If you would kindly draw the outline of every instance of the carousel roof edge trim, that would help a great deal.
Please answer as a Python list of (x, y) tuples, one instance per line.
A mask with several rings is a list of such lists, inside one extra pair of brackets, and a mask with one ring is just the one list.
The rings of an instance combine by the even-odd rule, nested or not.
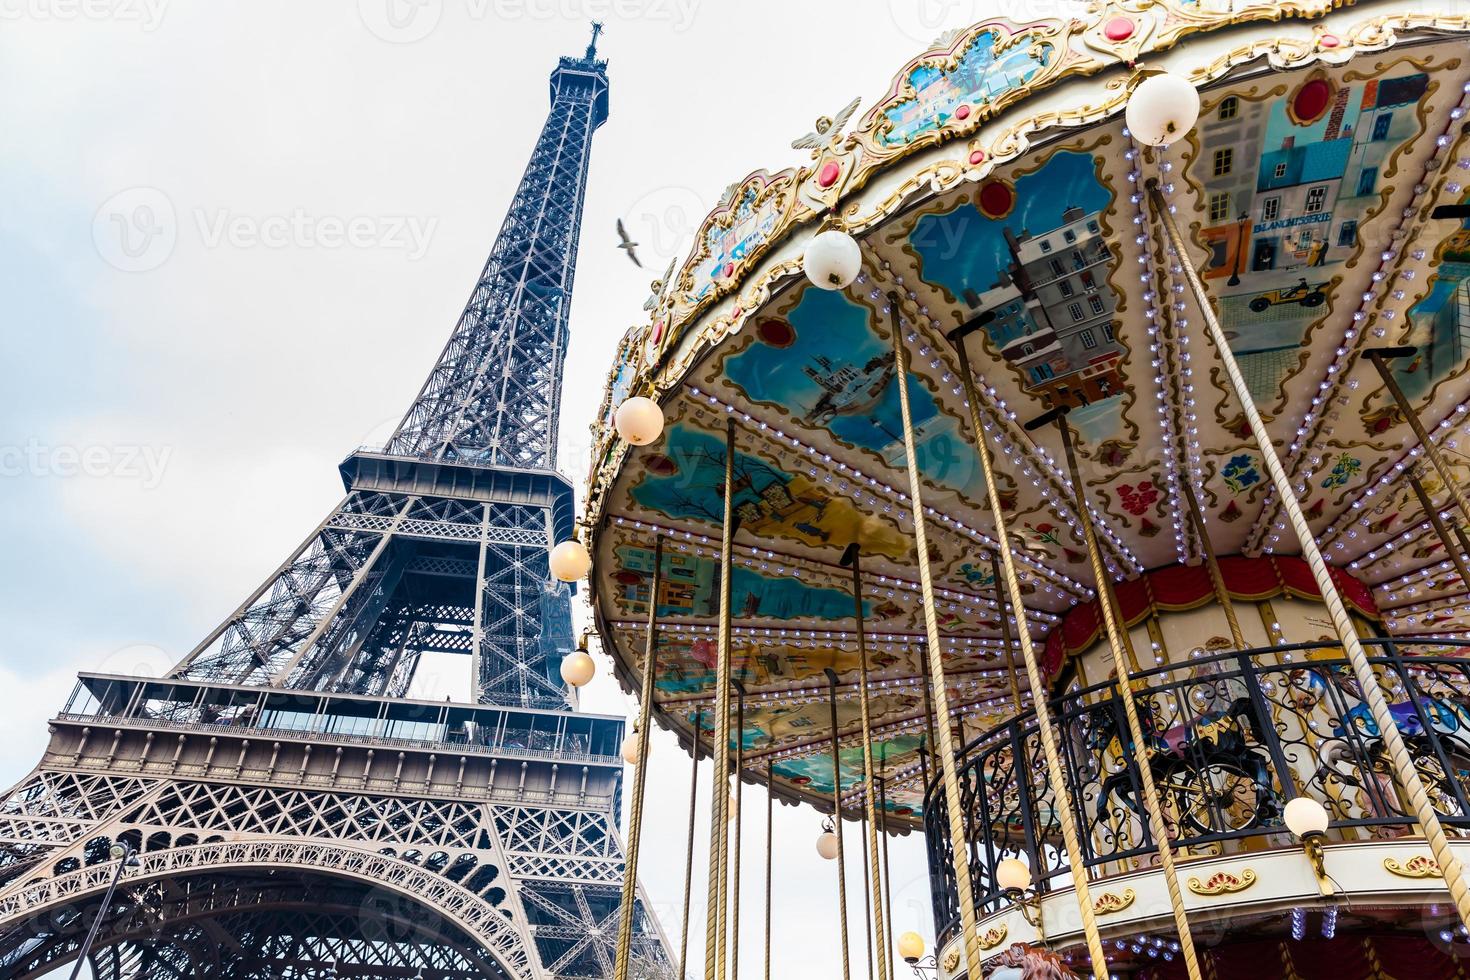
[[(1429, 41), (1451, 34), (1470, 33), (1470, 14), (1382, 13), (1336, 35), (1312, 23), (1335, 12), (1386, 6), (1384, 0), (1254, 3), (1233, 13), (1183, 16), (1181, 10), (1195, 5), (1164, 0), (1098, 3), (1087, 19), (1038, 21), (1024, 26), (993, 18), (964, 28), (946, 50), (931, 50), (910, 60), (852, 133), (829, 132), (826, 145), (811, 151), (812, 162), (777, 171), (755, 170), (731, 186), (696, 231), (694, 247), (668, 282), (656, 281), (647, 322), (630, 327), (619, 344), (600, 404), (586, 488), (586, 517), (590, 524), (601, 518), (604, 493), (628, 449), (611, 424), (613, 412), (627, 395), (644, 392), (656, 400), (677, 390), (694, 364), (783, 290), (802, 281), (799, 231), (812, 231), (838, 213), (846, 230), (858, 235), (962, 182), (977, 182), (1046, 141), (1065, 138), (1071, 130), (1122, 114), (1134, 73), (1167, 65), (1176, 42), (1197, 34), (1285, 20), (1308, 22), (1307, 37), (1277, 36), (1253, 39), (1187, 76), (1200, 90), (1233, 77), (1255, 62), (1261, 72), (1302, 68), (1315, 62), (1336, 65), (1401, 44), (1401, 33)], [(1008, 32), (1001, 51), (1039, 33), (1069, 53), (1055, 66), (993, 100), (897, 146), (883, 146), (882, 135), (891, 125), (881, 115), (913, 91), (905, 80), (916, 67), (953, 62), (956, 53), (972, 47), (989, 29)], [(700, 259), (710, 259), (710, 237), (729, 228), (739, 202), (765, 203), (778, 197), (772, 223), (742, 255), (718, 268), (715, 276), (701, 276)], [(1110, 71), (1118, 76), (1106, 81), (1107, 98), (1097, 105), (1070, 106), (1057, 97), (1025, 116), (1016, 108), (1065, 82)], [(899, 187), (871, 187), (876, 177), (899, 162), (923, 154), (934, 161)], [(1109, 41), (1106, 31), (1121, 20), (1131, 25), (1126, 39)], [(998, 129), (983, 124), (1019, 116), (1017, 121)], [(1086, 46), (1090, 59), (1071, 49), (1078, 41)], [(865, 212), (862, 205), (878, 194), (882, 197)], [(1146, 55), (1157, 56), (1145, 66), (1138, 61)], [(630, 364), (634, 375), (619, 375)]]

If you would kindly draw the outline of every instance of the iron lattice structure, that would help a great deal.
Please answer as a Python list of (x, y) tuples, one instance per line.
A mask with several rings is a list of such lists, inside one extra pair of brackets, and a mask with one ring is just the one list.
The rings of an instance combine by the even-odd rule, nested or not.
[[(606, 63), (596, 58), (596, 32), (583, 58), (563, 58), (551, 77), (551, 111), (484, 272), (440, 359), (386, 449), (355, 452), (340, 466), (347, 495), (278, 569), (163, 679), (83, 673), (40, 764), (0, 801), (0, 978), (41, 977), (75, 959), (90, 924), (101, 915), (91, 967), (102, 980), (343, 977), (528, 980), (611, 975), (624, 864), (618, 826), (622, 721), (575, 711), (558, 673), (572, 642), (569, 589), (548, 577), (548, 550), (573, 530), (573, 488), (554, 468), (568, 309), (592, 134), (608, 115)], [(473, 705), (410, 698), (415, 673), (432, 654), (466, 655), (478, 689)], [(634, 935), (636, 974), (671, 976), (663, 935), (639, 900)], [(130, 844), (140, 859), (104, 909), (114, 842)]]

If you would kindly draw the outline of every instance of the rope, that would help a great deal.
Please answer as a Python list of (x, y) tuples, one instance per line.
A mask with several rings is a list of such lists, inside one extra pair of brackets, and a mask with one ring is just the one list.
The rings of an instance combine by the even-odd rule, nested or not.
[[(1047, 704), (1046, 689), (1023, 610), (1023, 596), (1007, 529), (1001, 516), (1004, 512), (979, 411), (979, 399), (963, 340), (955, 343), (970, 414), (975, 445), (984, 477), (1011, 608), (1017, 612), (1016, 624), (1049, 782), (1057, 796), (1056, 815), (1060, 824), (1092, 968), (1098, 980), (1106, 980), (1111, 975), (1098, 931), (1069, 788), (1061, 765), (1057, 739)], [(954, 773), (952, 748), (944, 743), (941, 758), (946, 787), (946, 802), (956, 863), (968, 977), (980, 978), (978, 938), (974, 922), (974, 904), (964, 847), (958, 781)], [(923, 512), (918, 497), (919, 485), (908, 405), (907, 386), (900, 384), (900, 403), (903, 410), (910, 471), (911, 499), (915, 521), (931, 661), (942, 672), (942, 661), (939, 655), (939, 634), (923, 526)], [(893, 309), (895, 346), (901, 353), (898, 376), (906, 376), (908, 357), (899, 332), (897, 293), (888, 294)], [(947, 695), (941, 688), (935, 692), (940, 718), (948, 719)], [(947, 741), (948, 724), (942, 724), (939, 733)]]
[(764, 956), (764, 980), (770, 980), (771, 972), (772, 879), (772, 860), (774, 831), (773, 814), (774, 795), (773, 790), (773, 763), (767, 762), (767, 833), (765, 863)]
[(1187, 260), (1183, 237), (1156, 184), (1150, 180), (1149, 195), (1178, 255), (1215, 347), (1222, 360), (1234, 392), (1242, 407), (1280, 502), (1293, 527), (1358, 684), (1363, 699), (1378, 728), (1398, 782), (1424, 834), (1463, 924), (1470, 929), (1470, 894), (1461, 863), (1452, 852), (1441, 823), (1401, 735), (1371, 665), (1357, 637), (1357, 633), (1261, 417), (1192, 262)]
[(723, 928), (726, 873), (729, 746), (731, 651), (732, 540), (733, 536), (735, 425), (733, 418), (727, 418), (724, 493), (724, 508), (721, 536), (720, 599), (716, 688), (716, 727), (713, 750), (709, 884), (707, 900), (705, 980), (723, 980), (726, 949), (726, 936)]
[(619, 925), (615, 954), (614, 980), (627, 980), (636, 903), (637, 877), (652, 709), (654, 697), (658, 600), (661, 582), (663, 538), (660, 534), (655, 540), (654, 563), (649, 602), (646, 644), (641, 684), (641, 699), (638, 723), (637, 760), (631, 804), (629, 833), (622, 886)]
[(1078, 471), (1070, 427), (1063, 416), (1059, 421), (1065, 455), (1072, 481), (1075, 505), (1095, 579), (1109, 645), (1114, 658), (1118, 677), (1117, 689), (1123, 704), (1143, 793), (1148, 824), (1154, 838), (1188, 977), (1192, 980), (1201, 980), (1199, 963), (1180, 889), (1167, 827), (1163, 819), (1161, 804), (1149, 759), (1149, 750), (1138, 714), (1129, 664), (1137, 665), (1130, 638), (1120, 627), (1121, 614), (1115, 609), (1116, 597), (1111, 580), (1104, 565), (1092, 522), (1088, 520), (1081, 477)]
[(699, 736), (702, 726), (703, 711), (695, 713), (693, 735), (691, 741), (691, 767), (690, 794), (681, 938), (678, 975), (681, 979), (687, 976), (689, 933), (694, 857), (694, 832), (697, 813), (698, 762), (699, 756)]
[[(867, 848), (864, 854), (864, 867), (878, 868), (879, 852), (876, 834), (875, 787), (875, 770), (873, 753), (869, 690), (869, 671), (865, 635), (865, 621), (863, 604), (860, 549), (855, 541), (851, 549), (853, 589), (859, 665), (859, 699), (865, 787), (864, 823), (867, 830)], [(865, 880), (870, 885), (864, 896), (870, 922), (875, 914), (880, 924), (884, 917), (884, 907), (880, 884), (876, 876), (869, 879), (865, 869)], [(878, 980), (891, 980), (887, 948), (881, 928), (877, 938)], [(868, 940), (869, 977), (872, 978), (872, 936), (870, 928)]]
[(829, 684), (830, 724), (830, 741), (833, 771), (833, 832), (837, 840), (838, 903), (843, 980), (850, 980), (849, 948), (845, 870), (845, 853), (843, 840), (841, 806), (841, 767), (836, 696), (836, 673), (829, 668), (827, 672)]

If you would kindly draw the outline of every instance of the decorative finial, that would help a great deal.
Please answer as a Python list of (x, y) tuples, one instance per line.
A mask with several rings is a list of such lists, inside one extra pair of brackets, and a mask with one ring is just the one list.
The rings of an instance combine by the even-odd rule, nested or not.
[(600, 22), (593, 21), (591, 26), (592, 28), (592, 37), (585, 54), (585, 59), (589, 61), (595, 60), (596, 54), (596, 47), (598, 39), (604, 29), (604, 25)]

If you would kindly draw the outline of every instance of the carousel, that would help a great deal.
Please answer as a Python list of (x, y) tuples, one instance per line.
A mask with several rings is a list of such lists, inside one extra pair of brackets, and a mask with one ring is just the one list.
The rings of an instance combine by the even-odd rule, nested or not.
[[(588, 577), (597, 635), (641, 711), (624, 755), (644, 763), (652, 725), (669, 728), (718, 775), (702, 792), (711, 853), (687, 866), (681, 976), (737, 977), (738, 856), (740, 786), (751, 784), (833, 816), (817, 847), (834, 862), (834, 899), (845, 910), (844, 867), (861, 861), (868, 922), (842, 920), (831, 973), (851, 980), (867, 935), (871, 976), (1242, 978), (1464, 977), (1470, 909), (1463, 864), (1470, 858), (1470, 456), (1462, 452), (1470, 406), (1470, 19), (1399, 1), (1111, 0), (1074, 19), (980, 23), (949, 32), (899, 70), (888, 91), (817, 121), (797, 165), (734, 182), (624, 340), (608, 381), (581, 529), (553, 558), (560, 578)], [(887, 839), (917, 830), (927, 840), (934, 932), (894, 936)], [(644, 765), (632, 785), (628, 881), (637, 867)], [(687, 893), (709, 910), (706, 934), (689, 937)], [(565, 675), (585, 683), (591, 661), (574, 654)]]

